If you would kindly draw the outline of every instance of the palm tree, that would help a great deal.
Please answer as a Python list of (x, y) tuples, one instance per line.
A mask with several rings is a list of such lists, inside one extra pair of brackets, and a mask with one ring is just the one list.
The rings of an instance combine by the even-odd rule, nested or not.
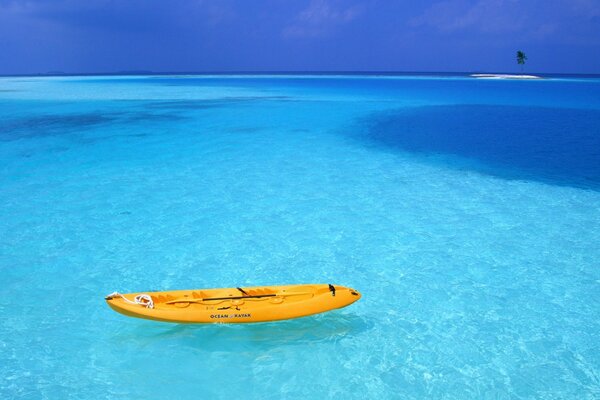
[(516, 58), (517, 56), (517, 62), (521, 67), (521, 72), (523, 72), (523, 67), (527, 58), (527, 57), (524, 52), (519, 50), (517, 53)]

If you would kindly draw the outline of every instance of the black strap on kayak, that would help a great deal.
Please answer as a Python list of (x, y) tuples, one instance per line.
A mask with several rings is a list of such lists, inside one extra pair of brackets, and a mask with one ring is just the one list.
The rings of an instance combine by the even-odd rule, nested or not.
[(333, 297), (335, 297), (335, 293), (336, 291), (335, 287), (331, 284), (327, 285), (329, 286), (329, 290), (331, 291)]
[(243, 295), (248, 296), (249, 296), (249, 294), (241, 288), (239, 287), (237, 287), (237, 291), (238, 289)]

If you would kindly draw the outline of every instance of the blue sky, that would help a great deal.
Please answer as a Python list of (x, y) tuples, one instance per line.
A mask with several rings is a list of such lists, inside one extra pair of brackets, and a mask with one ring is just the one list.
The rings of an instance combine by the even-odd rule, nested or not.
[(0, 0), (0, 74), (21, 74), (57, 71), (76, 73), (132, 71), (176, 72), (207, 71), (518, 71), (513, 55), (518, 48), (524, 50), (529, 56), (526, 72), (600, 73), (600, 0), (442, 0), (438, 1), (368, 0), (105, 0)]

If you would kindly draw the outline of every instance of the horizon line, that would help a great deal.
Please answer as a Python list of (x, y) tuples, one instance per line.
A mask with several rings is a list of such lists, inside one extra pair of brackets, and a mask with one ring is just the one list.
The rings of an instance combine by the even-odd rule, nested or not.
[(119, 76), (172, 75), (221, 75), (225, 76), (230, 75), (391, 75), (467, 75), (479, 73), (504, 74), (533, 74), (543, 76), (600, 76), (600, 73), (575, 73), (553, 72), (530, 72), (516, 73), (513, 71), (496, 71), (492, 72), (486, 71), (410, 71), (388, 70), (326, 70), (296, 71), (292, 70), (286, 71), (275, 71), (263, 70), (257, 71), (247, 70), (225, 71), (167, 71), (126, 70), (122, 71), (100, 72), (72, 72), (54, 71), (31, 73), (14, 73), (4, 74), (0, 73), (0, 77), (33, 77), (88, 76)]

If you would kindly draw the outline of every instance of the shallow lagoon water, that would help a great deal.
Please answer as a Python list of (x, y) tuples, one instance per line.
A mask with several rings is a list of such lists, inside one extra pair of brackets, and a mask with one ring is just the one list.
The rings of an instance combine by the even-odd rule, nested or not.
[[(600, 85), (599, 79), (550, 79), (536, 82), (484, 81), (460, 77), (142, 76), (122, 77), (0, 78), (0, 279), (6, 295), (0, 298), (0, 397), (32, 399), (209, 398), (306, 398), (479, 399), (592, 399), (600, 397)], [(107, 308), (102, 297), (110, 292), (295, 283), (330, 282), (358, 288), (364, 297), (349, 308), (318, 316), (269, 324), (192, 326), (164, 324), (126, 318)]]

